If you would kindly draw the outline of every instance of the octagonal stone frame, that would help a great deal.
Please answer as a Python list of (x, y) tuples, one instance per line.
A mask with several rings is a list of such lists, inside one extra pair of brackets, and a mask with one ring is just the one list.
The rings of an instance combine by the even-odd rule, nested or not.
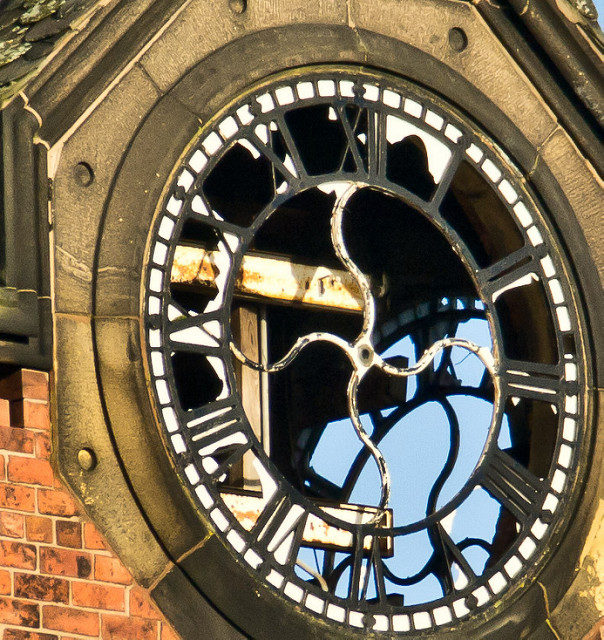
[[(55, 389), (53, 401), (55, 432), (54, 459), (63, 477), (141, 585), (150, 589), (158, 604), (184, 638), (197, 638), (200, 619), (208, 633), (227, 640), (245, 637), (237, 628), (257, 639), (268, 637), (274, 618), (282, 619), (281, 638), (350, 638), (354, 633), (335, 631), (294, 608), (283, 609), (281, 601), (237, 566), (182, 490), (166, 456), (147, 392), (148, 382), (141, 349), (140, 278), (151, 223), (164, 186), (180, 155), (201, 126), (238, 91), (272, 73), (306, 64), (351, 63), (395, 73), (444, 96), (504, 146), (531, 186), (548, 197), (546, 204), (574, 262), (575, 276), (582, 288), (576, 302), (589, 301), (588, 327), (604, 326), (597, 270), (604, 271), (598, 216), (602, 196), (595, 174), (538, 94), (471, 5), (451, 0), (294, 0), (268, 3), (250, 1), (248, 10), (239, 16), (220, 0), (137, 0), (110, 3), (50, 64), (22, 96), (29, 119), (34, 115), (39, 125), (34, 141), (46, 147), (48, 174), (53, 186), (50, 197)], [(449, 633), (450, 638), (484, 637), (515, 638), (532, 626), (528, 619), (556, 618), (555, 604), (559, 602), (561, 624), (569, 625), (564, 600), (579, 553), (576, 540), (587, 540), (601, 488), (601, 441), (581, 459), (586, 476), (584, 496), (575, 517), (572, 535), (567, 535), (537, 579), (547, 589), (548, 605), (537, 582), (513, 596), (524, 615), (484, 613)], [(457, 53), (448, 46), (448, 31), (454, 27), (463, 29), (469, 41), (465, 50)], [(91, 472), (80, 469), (76, 455), (83, 447), (94, 450), (98, 464)], [(94, 172), (89, 186), (79, 185), (75, 168), (83, 162)], [(590, 383), (589, 411), (596, 416), (599, 367)], [(593, 603), (585, 600), (582, 624), (588, 630), (598, 614)], [(550, 637), (545, 621), (530, 638)], [(583, 347), (602, 355), (601, 341)], [(228, 623), (217, 610), (232, 610)], [(234, 594), (231, 584), (242, 585)]]

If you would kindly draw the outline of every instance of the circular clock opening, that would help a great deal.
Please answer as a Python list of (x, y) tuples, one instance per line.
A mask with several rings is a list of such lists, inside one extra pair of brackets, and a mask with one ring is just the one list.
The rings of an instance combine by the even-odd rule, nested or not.
[(168, 185), (152, 234), (144, 300), (148, 360), (165, 443), (193, 499), (218, 536), (249, 570), (286, 601), (310, 610), (328, 624), (402, 635), (458, 623), (513, 592), (521, 576), (535, 576), (555, 529), (565, 522), (564, 502), (576, 481), (585, 373), (577, 352), (581, 342), (564, 257), (542, 213), (508, 159), (451, 106), (397, 79), (344, 68), (315, 68), (273, 78), (226, 107), (195, 138)]

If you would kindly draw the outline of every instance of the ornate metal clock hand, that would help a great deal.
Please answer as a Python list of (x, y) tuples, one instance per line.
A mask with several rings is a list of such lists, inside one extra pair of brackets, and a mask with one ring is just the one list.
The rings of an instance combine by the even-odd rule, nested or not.
[(416, 375), (426, 369), (442, 349), (455, 346), (463, 348), (477, 355), (491, 375), (495, 379), (496, 369), (494, 358), (490, 350), (465, 339), (453, 337), (441, 339), (428, 348), (414, 366), (403, 368), (395, 367), (375, 353), (372, 342), (375, 325), (376, 311), (375, 301), (371, 292), (369, 280), (351, 258), (344, 240), (343, 229), (343, 220), (346, 206), (353, 195), (359, 190), (368, 186), (358, 182), (332, 184), (337, 197), (333, 207), (330, 226), (332, 243), (338, 257), (357, 282), (363, 298), (363, 324), (362, 329), (355, 341), (351, 343), (334, 334), (322, 332), (316, 332), (299, 337), (283, 358), (271, 364), (266, 365), (250, 360), (231, 340), (230, 348), (237, 359), (244, 364), (256, 370), (271, 373), (281, 371), (291, 364), (304, 348), (315, 342), (324, 341), (337, 345), (345, 352), (353, 366), (353, 372), (347, 385), (347, 404), (349, 415), (357, 436), (367, 449), (377, 464), (381, 481), (381, 493), (378, 512), (369, 520), (369, 524), (378, 522), (382, 519), (384, 511), (388, 506), (391, 492), (391, 476), (385, 457), (364, 428), (361, 421), (358, 406), (358, 394), (359, 384), (371, 367), (375, 366), (391, 375), (405, 377)]

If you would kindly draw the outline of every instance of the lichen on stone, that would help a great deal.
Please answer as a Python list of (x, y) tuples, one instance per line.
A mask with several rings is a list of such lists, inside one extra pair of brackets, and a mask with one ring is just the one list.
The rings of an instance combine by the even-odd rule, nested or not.
[(28, 51), (32, 47), (31, 43), (22, 42), (22, 36), (19, 38), (15, 38), (1, 42), (0, 43), (0, 66), (5, 65), (20, 57)]
[(25, 0), (24, 5), (23, 4), (25, 10), (20, 19), (21, 24), (29, 24), (37, 22), (45, 18), (50, 16), (57, 11), (63, 2), (63, 0)]

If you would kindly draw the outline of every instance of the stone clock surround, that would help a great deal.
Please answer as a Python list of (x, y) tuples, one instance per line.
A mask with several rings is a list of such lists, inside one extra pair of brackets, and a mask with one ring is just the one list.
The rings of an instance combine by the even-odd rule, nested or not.
[[(257, 5), (245, 17), (230, 16), (219, 2), (158, 3), (151, 11), (147, 2), (130, 2), (127, 12), (112, 7), (89, 34), (80, 34), (25, 92), (29, 102), (26, 118), (38, 127), (36, 140), (47, 149), (48, 173), (54, 180), (53, 210), (70, 213), (55, 220), (54, 241), (55, 270), (56, 362), (78, 364), (57, 369), (58, 394), (57, 414), (63, 427), (57, 454), (64, 475), (94, 516), (110, 531), (114, 521), (122, 524), (108, 536), (119, 555), (126, 557), (140, 583), (155, 587), (158, 600), (167, 597), (157, 581), (164, 575), (177, 584), (181, 575), (169, 560), (186, 555), (200, 541), (178, 538), (167, 524), (175, 516), (150, 503), (137, 504), (132, 498), (105, 427), (106, 414), (96, 390), (100, 371), (104, 391), (123, 407), (145, 387), (145, 379), (127, 374), (138, 353), (137, 308), (128, 305), (137, 298), (139, 282), (131, 276), (132, 264), (110, 249), (110, 241), (131, 242), (117, 208), (103, 207), (109, 187), (133, 211), (143, 202), (157, 201), (157, 193), (133, 195), (125, 181), (113, 177), (148, 157), (153, 131), (166, 131), (148, 176), (138, 176), (152, 184), (154, 170), (168, 172), (177, 154), (197, 128), (196, 101), (189, 89), (198, 81), (193, 70), (190, 80), (175, 87), (176, 80), (213, 50), (244, 34), (255, 37), (259, 29), (282, 25), (295, 18), (299, 24), (326, 23), (324, 36), (337, 34), (340, 50), (352, 61), (385, 64), (380, 52), (388, 51), (388, 41), (404, 24), (405, 40), (428, 56), (422, 59), (434, 69), (434, 80), (446, 94), (447, 84), (471, 81), (500, 108), (496, 115), (476, 101), (476, 115), (485, 127), (506, 126), (513, 141), (514, 123), (541, 153), (539, 160), (528, 146), (510, 142), (517, 161), (536, 183), (547, 184), (550, 170), (563, 188), (553, 194), (563, 209), (569, 201), (584, 225), (590, 247), (598, 247), (598, 227), (593, 218), (599, 195), (591, 170), (578, 156), (568, 136), (529, 87), (525, 78), (469, 6), (455, 3), (412, 2), (402, 11), (399, 4), (388, 3), (388, 10), (363, 3), (289, 3), (287, 9)], [(131, 29), (107, 74), (86, 76), (106, 48), (99, 47), (99, 38), (116, 40)], [(75, 84), (85, 91), (71, 92), (54, 71), (76, 50), (90, 62), (76, 73)], [(75, 462), (74, 454), (88, 445), (94, 448), (108, 475), (86, 474)], [(463, 55), (454, 55), (444, 45), (449, 27), (463, 25), (472, 47)], [(81, 162), (93, 162), (96, 178), (90, 189), (74, 189), (72, 167)], [(110, 490), (123, 499), (106, 515), (89, 498), (109, 486)], [(145, 249), (137, 241), (146, 231), (144, 221), (129, 227), (135, 236), (133, 258), (135, 265)], [(128, 479), (135, 487), (144, 481), (141, 464), (128, 465)], [(421, 75), (418, 64), (409, 55), (399, 71), (411, 77)], [(171, 505), (187, 519), (188, 502), (175, 491)], [(318, 43), (310, 43), (303, 58), (321, 60), (320, 37)], [(95, 352), (93, 334), (104, 344), (121, 344), (121, 349)], [(165, 547), (158, 546), (141, 513), (154, 522)], [(136, 447), (125, 446), (117, 435), (119, 453), (127, 462)], [(128, 156), (121, 155), (121, 143), (139, 132)], [(433, 59), (456, 72), (444, 79)], [(120, 293), (113, 300), (99, 295), (105, 286)], [(168, 476), (168, 469), (151, 456), (158, 474)], [(96, 235), (103, 214), (105, 242)], [(143, 545), (148, 551), (143, 558), (132, 551)], [(118, 124), (110, 115), (118, 107), (122, 116)], [(149, 433), (142, 432), (140, 445), (148, 444)], [(140, 41), (148, 42), (138, 54), (133, 51)], [(85, 438), (78, 427), (85, 422), (89, 426)], [(135, 422), (141, 418), (135, 412), (124, 417)], [(134, 19), (143, 16), (142, 27), (134, 28)], [(586, 250), (580, 238), (575, 253)], [(230, 71), (232, 82), (242, 82), (234, 72)], [(125, 529), (130, 533), (126, 541), (119, 532)], [(70, 216), (79, 221), (76, 227), (68, 221)], [(198, 27), (209, 29), (199, 38)], [(95, 295), (90, 284), (94, 278), (97, 287)], [(147, 34), (155, 30), (157, 36), (149, 40)], [(426, 25), (438, 25), (433, 33)]]

